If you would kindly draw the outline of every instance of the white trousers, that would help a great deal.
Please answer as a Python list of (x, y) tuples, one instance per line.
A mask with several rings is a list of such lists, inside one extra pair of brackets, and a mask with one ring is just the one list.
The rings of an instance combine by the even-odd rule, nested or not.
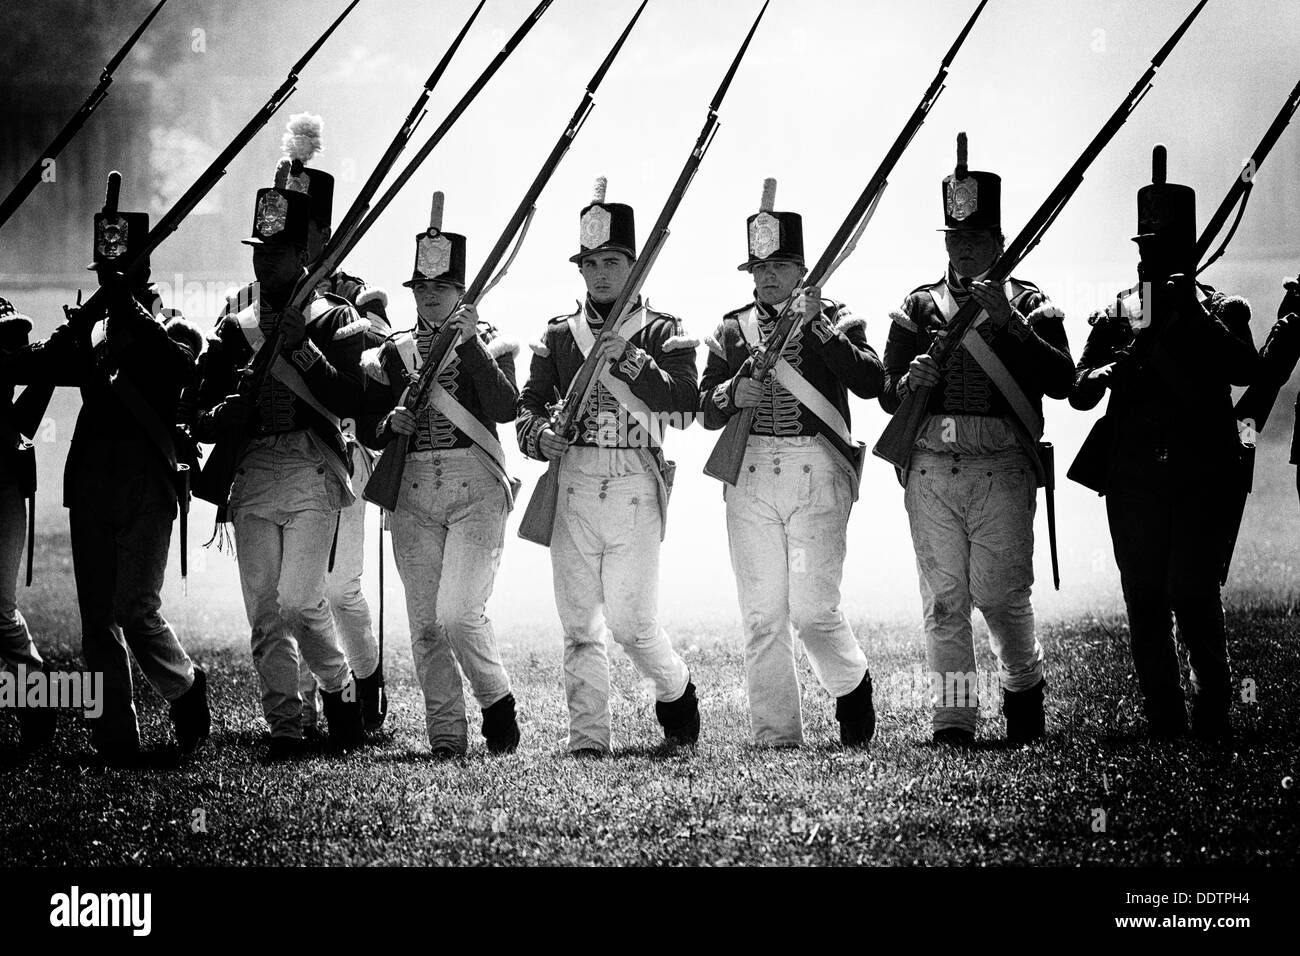
[[(364, 568), (365, 524), (368, 504), (361, 495), (370, 466), (359, 446), (353, 443), (353, 483), (358, 500), (342, 509), (339, 517), (334, 567), (327, 575), (326, 592), (341, 645), (356, 678), (369, 678), (379, 667), (379, 649), (368, 604), (363, 593), (361, 580)], [(302, 721), (305, 727), (315, 726), (321, 706), (317, 684), (309, 666), (300, 654), (299, 685), (302, 702)]]
[(17, 585), (26, 545), (26, 502), (16, 481), (0, 481), (0, 666), (17, 667), (22, 664), (29, 670), (43, 666), (43, 661), (32, 639), (26, 622), (16, 605)]
[(398, 571), (405, 589), (415, 669), (425, 697), (427, 731), (432, 748), (445, 746), (463, 754), (468, 748), (462, 670), (481, 709), (489, 707), (512, 691), (485, 608), (493, 588), (502, 550), (507, 509), (505, 490), (469, 448), (408, 454), (397, 508), (392, 517), (393, 546)]
[(251, 635), (252, 655), (260, 680), (263, 711), (274, 736), (301, 737), (302, 702), (299, 693), (299, 651), (324, 691), (334, 692), (343, 688), (351, 677), (348, 662), (340, 646), (325, 592), (328, 558), (340, 508), (349, 503), (349, 496), (304, 431), (297, 431), (255, 439), (239, 463), (230, 496), (230, 515), (234, 528), (238, 564)]
[(1029, 690), (1042, 679), (1044, 654), (1035, 634), (1031, 592), (1033, 580), (1033, 525), (1037, 491), (1033, 468), (1018, 449), (991, 455), (958, 455), (919, 451), (914, 454), (905, 494), (920, 580), (935, 729), (955, 728), (974, 731), (979, 708), (971, 612), (977, 606), (988, 624), (992, 649), (997, 659), (1000, 683), (1005, 691)]
[(744, 629), (747, 684), (753, 741), (759, 745), (792, 746), (802, 743), (801, 699), (796, 667), (796, 634), (822, 687), (835, 698), (854, 691), (867, 673), (867, 660), (839, 606), (847, 522), (852, 501), (848, 478), (830, 456), (835, 453), (808, 437), (779, 438), (751, 435), (737, 485), (725, 488), (728, 536)]
[(656, 701), (672, 702), (684, 695), (689, 678), (686, 664), (674, 650), (657, 617), (661, 519), (654, 476), (632, 450), (571, 447), (561, 461), (555, 523), (550, 547), (557, 607), (564, 633), (564, 678), (570, 718), (569, 749), (609, 750), (612, 746), (609, 698), (609, 663), (605, 644), (609, 636), (622, 647), (641, 675), (653, 682)]

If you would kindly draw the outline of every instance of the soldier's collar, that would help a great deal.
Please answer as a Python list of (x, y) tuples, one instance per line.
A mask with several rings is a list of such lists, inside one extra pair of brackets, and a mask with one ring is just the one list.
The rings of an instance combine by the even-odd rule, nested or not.
[[(945, 274), (944, 282), (956, 297), (964, 297), (970, 294), (968, 289), (962, 282), (960, 277), (950, 263)], [(991, 267), (982, 273), (968, 278), (969, 283), (985, 280), (991, 270)]]
[(758, 299), (757, 294), (754, 295), (754, 305), (756, 317), (762, 320), (770, 322), (783, 312), (791, 301), (792, 296), (786, 298), (779, 303), (772, 305), (767, 304)]
[[(579, 304), (579, 311), (591, 325), (602, 326), (608, 318), (597, 311), (588, 295)], [(626, 314), (634, 314), (643, 308), (649, 309), (649, 303), (639, 295)], [(611, 302), (611, 312), (613, 304)]]

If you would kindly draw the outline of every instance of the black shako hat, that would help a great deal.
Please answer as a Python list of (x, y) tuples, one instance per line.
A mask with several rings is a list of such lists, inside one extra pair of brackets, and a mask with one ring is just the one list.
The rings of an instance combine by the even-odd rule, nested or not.
[(748, 260), (737, 267), (741, 271), (747, 271), (761, 262), (782, 261), (804, 264), (804, 251), (801, 216), (796, 213), (774, 211), (775, 194), (777, 183), (773, 177), (764, 180), (759, 212), (746, 219)]
[(1135, 242), (1145, 238), (1155, 238), (1172, 249), (1189, 254), (1194, 250), (1197, 238), (1196, 225), (1195, 192), (1192, 187), (1167, 182), (1167, 149), (1162, 143), (1153, 147), (1152, 162), (1152, 182), (1140, 188), (1137, 195), (1138, 217), (1138, 234), (1132, 238)]
[(87, 267), (88, 271), (102, 268), (125, 268), (145, 246), (150, 226), (148, 213), (121, 212), (118, 207), (122, 178), (121, 173), (115, 170), (109, 173), (103, 210), (94, 215), (94, 236), (93, 261)]
[(412, 278), (402, 284), (408, 288), (421, 281), (444, 281), (454, 285), (463, 291), (465, 287), (467, 239), (463, 235), (442, 232), (442, 223), (445, 197), (442, 191), (433, 193), (429, 229), (416, 236), (416, 254)]
[(288, 158), (282, 158), (277, 166), (274, 186), (257, 190), (252, 237), (242, 241), (246, 245), (308, 246), (308, 224), (311, 214), (311, 201), (307, 193), (289, 188), (288, 181), (292, 163)]
[(290, 160), (291, 165), (286, 184), (287, 188), (306, 193), (311, 201), (310, 219), (323, 227), (330, 227), (332, 223), (332, 204), (335, 178), (329, 173), (304, 165), (323, 149), (323, 118), (306, 112), (290, 116), (281, 145), (283, 155)]
[(580, 251), (569, 260), (579, 265), (585, 256), (605, 250), (620, 251), (634, 261), (636, 257), (636, 245), (634, 215), (632, 207), (624, 204), (605, 202), (608, 178), (601, 176), (596, 181), (592, 202), (583, 208), (580, 214)]
[(959, 132), (957, 136), (957, 162), (953, 173), (943, 179), (942, 188), (946, 231), (991, 229), (1000, 230), (1000, 204), (1001, 182), (1000, 176), (990, 172), (970, 170), (967, 164), (968, 146), (967, 133)]

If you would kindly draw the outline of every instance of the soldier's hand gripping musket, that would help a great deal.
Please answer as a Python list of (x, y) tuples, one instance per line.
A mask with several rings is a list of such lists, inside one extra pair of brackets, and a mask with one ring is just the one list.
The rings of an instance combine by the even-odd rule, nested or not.
[[(594, 105), (595, 94), (609, 69), (626, 41), (645, 6), (643, 1), (587, 85), (580, 103), (477, 274), (465, 290), (458, 305), (466, 304), (476, 307), (486, 293), (501, 277), (501, 273), (494, 275), (498, 266), (510, 251), (511, 243), (518, 239), (505, 267), (517, 252), (538, 199), (584, 125)], [(409, 445), (409, 435), (399, 434), (383, 452), (366, 487), (365, 497), (391, 512), (396, 506)], [(422, 404), (460, 339), (459, 330), (448, 322), (431, 340), (417, 379), (405, 392), (400, 404), (416, 409)], [(431, 226), (429, 237), (434, 240), (439, 227)], [(432, 218), (441, 221), (440, 211)], [(513, 485), (510, 504), (513, 508)]]
[[(950, 67), (987, 3), (981, 0), (943, 59), (935, 76), (878, 167), (820, 258), (806, 276), (803, 285), (821, 288), (852, 252), (874, 213), (888, 184), (888, 178), (921, 127), (943, 91)], [(704, 473), (734, 486), (740, 473), (755, 412), (752, 406), (741, 409), (728, 420), (704, 468)], [(744, 374), (760, 383), (766, 380), (781, 359), (788, 341), (803, 320), (793, 298), (777, 318), (770, 341), (765, 340), (759, 347)], [(828, 430), (825, 437), (853, 470), (854, 498), (863, 465), (865, 445), (844, 438), (834, 430)]]
[[(609, 313), (612, 320), (606, 323), (569, 386), (559, 406), (550, 417), (546, 427), (561, 442), (569, 442), (576, 432), (579, 419), (588, 405), (600, 373), (609, 363), (608, 347), (630, 307), (636, 301), (653, 265), (669, 234), (669, 226), (718, 128), (718, 111), (768, 5), (765, 1), (710, 103), (705, 123), (689, 156), (664, 206)], [(544, 546), (549, 545), (555, 515), (559, 467), (555, 458), (535, 487), (520, 523), (519, 536)], [(671, 487), (670, 472), (665, 463), (661, 470), (664, 480), (662, 492), (665, 501)], [(603, 199), (602, 193), (593, 205), (599, 206)]]
[[(1156, 73), (1209, 0), (1200, 0), (1152, 60), (1148, 68), (1060, 182), (1021, 231), (992, 265), (986, 277), (989, 282), (1002, 283), (1042, 238), (1078, 188), (1087, 170), (1118, 132), (1152, 87)], [(926, 417), (933, 385), (919, 384), (905, 396), (873, 449), (874, 453), (901, 470), (908, 467), (917, 436)], [(941, 368), (984, 311), (980, 300), (973, 296), (945, 326), (943, 335), (935, 337), (928, 353)]]

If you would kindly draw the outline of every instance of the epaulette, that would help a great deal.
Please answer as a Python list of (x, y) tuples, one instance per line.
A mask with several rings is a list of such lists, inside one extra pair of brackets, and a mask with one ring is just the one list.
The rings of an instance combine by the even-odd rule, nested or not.
[(513, 357), (517, 355), (521, 348), (517, 341), (503, 336), (497, 336), (485, 345), (486, 352), (494, 361), (506, 355)]
[(1059, 320), (1064, 319), (1064, 313), (1052, 300), (1045, 298), (1040, 304), (1025, 317), (1027, 321), (1031, 326), (1041, 319), (1054, 319)]
[(893, 310), (889, 313), (889, 317), (893, 323), (906, 330), (913, 333), (918, 331), (916, 324), (901, 310)]
[(1008, 281), (1013, 282), (1022, 287), (1025, 292), (1036, 292), (1040, 294), (1043, 294), (1041, 290), (1036, 284), (1014, 277), (1010, 277)]
[(387, 376), (381, 358), (382, 345), (362, 351), (360, 366), (364, 373), (372, 379), (381, 383), (387, 384)]
[(865, 336), (866, 332), (866, 320), (854, 314), (850, 313), (843, 316), (836, 322), (835, 329), (837, 333), (846, 333), (851, 330), (860, 328)]
[(753, 307), (753, 302), (725, 313), (712, 334), (705, 336), (704, 343), (708, 350), (723, 359), (727, 358), (726, 349), (723, 343), (726, 336), (726, 329), (728, 320), (733, 321), (738, 327), (741, 315)]
[[(575, 315), (580, 314), (583, 306), (579, 303), (575, 311), (550, 318), (547, 323), (547, 329), (562, 326), (567, 328), (568, 321)], [(543, 332), (543, 338), (529, 342), (529, 347), (537, 356), (546, 357), (550, 355), (550, 349), (545, 343)]]
[(922, 293), (927, 293), (935, 287), (944, 283), (947, 277), (942, 277), (935, 281), (919, 286), (908, 293), (908, 297)]
[[(342, 323), (335, 330), (332, 337), (335, 341), (343, 340), (363, 333), (371, 328), (369, 320), (358, 315), (352, 305), (345, 298), (328, 292), (319, 294), (318, 299), (324, 300), (331, 307), (318, 315), (328, 314), (339, 309), (345, 310), (344, 314), (350, 317), (347, 321)], [(315, 302), (312, 309), (315, 311)]]
[(1210, 302), (1209, 310), (1225, 322), (1249, 325), (1252, 313), (1248, 300), (1240, 296), (1228, 296), (1222, 293), (1214, 292)]

